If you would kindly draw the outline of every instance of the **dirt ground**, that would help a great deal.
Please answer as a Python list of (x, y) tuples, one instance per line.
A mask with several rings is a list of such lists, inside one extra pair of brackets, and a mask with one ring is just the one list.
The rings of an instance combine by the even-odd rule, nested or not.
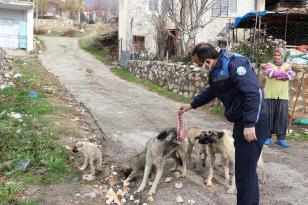
[[(121, 188), (121, 177), (118, 168), (120, 164), (138, 151), (142, 149), (149, 137), (153, 136), (163, 127), (176, 125), (176, 113), (179, 103), (167, 99), (149, 91), (144, 88), (122, 80), (113, 75), (106, 66), (78, 48), (77, 39), (69, 38), (54, 38), (44, 37), (46, 51), (40, 55), (40, 59), (46, 69), (45, 73), (46, 81), (50, 81), (57, 94), (54, 99), (56, 103), (70, 105), (72, 111), (54, 122), (66, 127), (68, 132), (61, 136), (60, 143), (72, 147), (75, 142), (87, 138), (102, 145), (105, 157), (104, 164), (104, 172), (98, 175), (96, 180), (88, 182), (76, 177), (71, 180), (45, 187), (32, 186), (25, 190), (25, 196), (34, 197), (42, 197), (45, 204), (59, 205), (78, 204), (105, 204), (107, 190), (112, 187), (115, 192)], [(308, 180), (308, 142), (290, 141), (291, 148), (287, 149), (282, 149), (275, 145), (264, 146), (264, 155), (266, 175), (266, 183), (260, 185), (260, 196), (262, 205), (285, 205), (289, 204), (300, 205), (308, 204)], [(176, 204), (175, 199), (179, 194), (183, 199), (185, 205), (189, 199), (195, 200), (197, 204), (223, 205), (230, 204), (235, 204), (235, 195), (227, 195), (221, 168), (217, 166), (214, 178), (215, 186), (211, 188), (205, 187), (203, 180), (207, 175), (206, 169), (201, 173), (190, 169), (186, 178), (173, 178), (171, 183), (164, 183), (164, 177), (174, 175), (167, 170), (173, 165), (171, 160), (167, 165), (156, 195), (152, 204), (163, 205), (169, 205)], [(192, 111), (184, 117), (189, 120), (189, 126), (199, 126), (211, 129), (218, 129), (223, 127), (231, 128), (230, 124), (219, 118), (200, 111)], [(142, 173), (131, 186), (131, 190), (126, 196), (127, 204), (138, 204), (128, 198), (140, 183)], [(77, 168), (82, 162), (82, 156), (70, 153), (70, 161)], [(147, 186), (146, 192), (140, 195), (134, 195), (134, 199), (140, 199), (140, 204), (146, 201)], [(175, 189), (174, 184), (180, 180), (183, 184), (183, 189)], [(91, 73), (87, 72), (91, 68)]]

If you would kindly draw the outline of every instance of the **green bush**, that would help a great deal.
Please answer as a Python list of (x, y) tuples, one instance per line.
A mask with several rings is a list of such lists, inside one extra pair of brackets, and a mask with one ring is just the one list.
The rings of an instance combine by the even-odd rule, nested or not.
[(256, 62), (257, 57), (258, 58), (260, 63), (266, 63), (273, 60), (273, 53), (276, 48), (285, 48), (285, 41), (284, 41), (280, 39), (275, 39), (274, 41), (271, 37), (261, 41), (259, 44), (259, 49), (258, 54), (257, 52), (255, 57), (253, 51), (254, 47), (253, 43), (249, 42), (241, 42), (236, 45), (232, 48), (232, 51), (235, 52), (239, 53), (245, 56), (252, 61)]

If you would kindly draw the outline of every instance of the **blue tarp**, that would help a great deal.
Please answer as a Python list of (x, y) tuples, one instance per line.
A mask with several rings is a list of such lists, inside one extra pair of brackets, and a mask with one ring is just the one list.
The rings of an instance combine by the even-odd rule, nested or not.
[(230, 28), (233, 29), (237, 28), (240, 23), (244, 21), (252, 18), (253, 17), (255, 18), (257, 16), (261, 16), (261, 17), (265, 16), (270, 13), (274, 13), (276, 12), (266, 11), (257, 11), (259, 12), (253, 11), (248, 13), (243, 16), (239, 17), (236, 18), (234, 22), (230, 24)]

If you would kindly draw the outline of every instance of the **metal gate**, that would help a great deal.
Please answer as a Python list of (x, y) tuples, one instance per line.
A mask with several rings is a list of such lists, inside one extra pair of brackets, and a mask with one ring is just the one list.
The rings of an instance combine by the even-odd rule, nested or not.
[(119, 61), (120, 65), (121, 65), (126, 68), (128, 67), (128, 62), (130, 59), (130, 55), (131, 55), (130, 51), (122, 51), (120, 55), (120, 63)]

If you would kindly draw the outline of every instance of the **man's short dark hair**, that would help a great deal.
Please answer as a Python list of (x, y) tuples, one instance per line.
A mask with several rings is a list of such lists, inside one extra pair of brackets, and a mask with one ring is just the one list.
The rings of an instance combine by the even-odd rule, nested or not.
[(201, 43), (203, 44), (198, 44), (194, 49), (192, 53), (192, 56), (197, 55), (201, 63), (205, 63), (203, 62), (207, 59), (217, 59), (219, 55), (218, 51), (211, 45), (206, 43)]

